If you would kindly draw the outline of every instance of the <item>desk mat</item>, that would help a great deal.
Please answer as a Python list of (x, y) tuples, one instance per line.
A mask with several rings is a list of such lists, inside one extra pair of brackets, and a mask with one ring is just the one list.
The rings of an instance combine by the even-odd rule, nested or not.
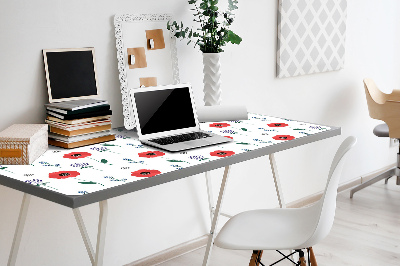
[(0, 174), (32, 185), (37, 186), (66, 195), (82, 195), (133, 182), (176, 170), (238, 154), (314, 134), (332, 129), (330, 127), (287, 119), (277, 118), (254, 114), (249, 114), (249, 120), (230, 121), (213, 123), (201, 123), (201, 129), (221, 135), (234, 140), (229, 143), (185, 151), (177, 153), (172, 153), (145, 146), (140, 143), (135, 132), (122, 129), (114, 129), (115, 141), (67, 150), (60, 148), (52, 147), (34, 162), (30, 165), (0, 165)]

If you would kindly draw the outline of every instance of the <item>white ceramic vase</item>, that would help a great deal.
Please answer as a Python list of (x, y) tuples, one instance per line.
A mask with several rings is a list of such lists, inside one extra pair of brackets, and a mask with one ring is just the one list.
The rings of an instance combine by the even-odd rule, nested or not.
[(204, 100), (205, 106), (220, 105), (221, 101), (220, 76), (221, 76), (220, 67), (220, 53), (203, 53), (203, 66), (204, 66), (203, 70), (204, 76), (203, 80), (204, 86)]

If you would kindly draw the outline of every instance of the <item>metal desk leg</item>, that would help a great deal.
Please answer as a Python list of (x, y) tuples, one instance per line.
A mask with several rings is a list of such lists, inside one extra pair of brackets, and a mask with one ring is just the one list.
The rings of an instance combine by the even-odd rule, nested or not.
[(226, 166), (221, 184), (220, 190), (217, 203), (213, 217), (212, 222), (210, 234), (209, 236), (207, 245), (205, 255), (202, 266), (207, 266), (209, 263), (209, 261), (211, 254), (213, 242), (215, 238), (214, 232), (215, 232), (220, 214), (221, 207), (224, 194), (230, 169), (230, 166)]
[(92, 265), (97, 266), (102, 266), (103, 264), (104, 251), (106, 231), (108, 207), (107, 200), (99, 202), (100, 211), (99, 218), (98, 229), (97, 240), (96, 253), (94, 253), (93, 248), (91, 244), (90, 239), (87, 233), (86, 228), (79, 209), (74, 209), (73, 211), (84, 242)]
[(21, 205), (19, 216), (16, 228), (12, 245), (11, 250), (9, 255), (8, 266), (14, 266), (16, 262), (17, 256), (17, 255), (22, 237), (24, 227), (26, 219), (30, 201), (31, 196), (28, 194), (24, 193), (23, 199)]
[(81, 234), (87, 251), (92, 265), (94, 265), (94, 253), (90, 239), (87, 233), (87, 231), (82, 217), (80, 212), (79, 208), (75, 208), (77, 209), (73, 209), (74, 215), (79, 228)]
[(108, 207), (107, 200), (105, 200), (98, 203), (100, 204), (100, 208), (99, 221), (98, 227), (97, 244), (96, 251), (95, 266), (102, 266), (103, 264), (104, 251), (107, 221)]
[(211, 181), (210, 172), (208, 171), (209, 172), (205, 172), (205, 176), (207, 189), (208, 197), (209, 206), (210, 216), (210, 220), (212, 223), (214, 210), (213, 204), (214, 202), (213, 198), (212, 185)]
[(283, 193), (282, 190), (278, 173), (275, 159), (274, 154), (270, 154), (269, 157), (269, 159), (273, 176), (274, 181), (277, 194), (278, 200), (280, 207), (281, 208), (286, 208), (286, 205), (283, 197)]

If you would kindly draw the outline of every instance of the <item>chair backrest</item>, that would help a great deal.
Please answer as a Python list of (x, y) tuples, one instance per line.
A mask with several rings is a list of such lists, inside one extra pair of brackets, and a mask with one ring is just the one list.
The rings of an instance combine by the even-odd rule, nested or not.
[(369, 114), (371, 118), (378, 119), (384, 121), (388, 125), (389, 129), (389, 137), (394, 138), (400, 138), (400, 90), (394, 89), (391, 94), (387, 94), (380, 91), (376, 84), (372, 79), (366, 78), (364, 81), (365, 92), (368, 106)]
[(330, 231), (333, 224), (335, 214), (336, 204), (336, 199), (338, 186), (342, 171), (346, 156), (349, 150), (354, 146), (357, 141), (355, 137), (351, 136), (344, 140), (338, 149), (332, 162), (331, 167), (329, 172), (327, 184), (323, 195), (321, 199), (312, 207), (320, 208), (320, 216), (318, 221), (316, 227), (315, 231), (305, 244), (304, 247), (310, 247), (317, 243), (321, 240), (327, 236)]

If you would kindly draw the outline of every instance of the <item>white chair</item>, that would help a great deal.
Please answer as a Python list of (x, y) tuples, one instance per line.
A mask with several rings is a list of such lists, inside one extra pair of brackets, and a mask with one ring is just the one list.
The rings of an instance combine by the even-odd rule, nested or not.
[[(217, 236), (214, 243), (216, 246), (227, 249), (242, 250), (255, 250), (249, 265), (264, 265), (259, 260), (263, 250), (276, 250), (282, 254), (279, 250), (297, 250), (281, 259), (288, 259), (297, 265), (306, 265), (304, 259), (301, 260), (297, 263), (289, 258), (294, 253), (299, 252), (299, 257), (304, 257), (304, 253), (301, 249), (306, 249), (311, 252), (311, 259), (309, 259), (309, 265), (317, 266), (316, 261), (311, 247), (328, 235), (333, 224), (335, 214), (337, 190), (339, 181), (347, 152), (356, 144), (356, 137), (348, 137), (343, 141), (335, 155), (329, 172), (327, 184), (323, 195), (318, 202), (308, 207), (293, 209), (266, 209), (247, 211), (239, 214), (231, 218), (223, 227)], [(253, 257), (258, 257), (254, 262)]]

